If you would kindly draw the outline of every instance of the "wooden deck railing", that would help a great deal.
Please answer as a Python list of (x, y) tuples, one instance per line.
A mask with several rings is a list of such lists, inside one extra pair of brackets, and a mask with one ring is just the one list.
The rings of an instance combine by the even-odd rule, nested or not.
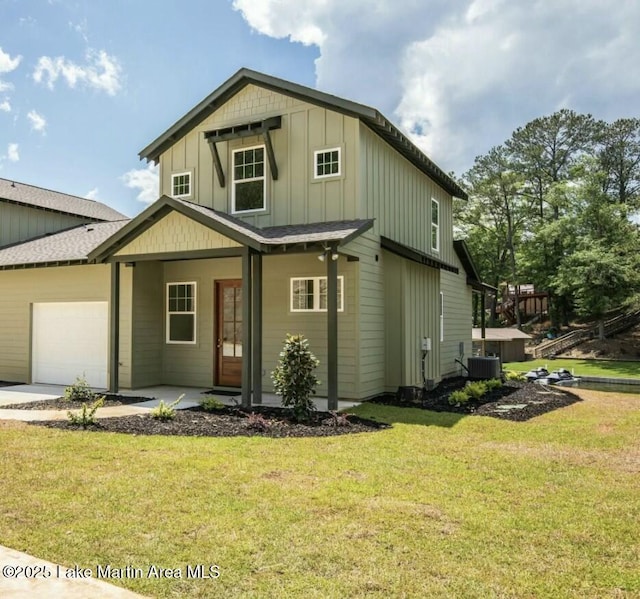
[[(589, 339), (593, 338), (598, 335), (599, 327), (596, 326), (589, 329), (574, 331), (555, 339), (544, 342), (534, 348), (533, 353), (534, 358), (544, 358), (552, 355), (556, 355), (574, 347)], [(640, 322), (640, 311), (636, 311), (631, 313), (620, 315), (605, 322), (605, 335), (612, 335), (623, 331), (631, 327)]]

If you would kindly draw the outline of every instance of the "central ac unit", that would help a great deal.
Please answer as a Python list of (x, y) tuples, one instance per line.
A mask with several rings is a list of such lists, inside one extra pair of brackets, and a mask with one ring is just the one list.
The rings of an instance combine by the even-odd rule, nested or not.
[(486, 379), (499, 378), (501, 374), (501, 363), (499, 357), (468, 357), (468, 375), (470, 379)]

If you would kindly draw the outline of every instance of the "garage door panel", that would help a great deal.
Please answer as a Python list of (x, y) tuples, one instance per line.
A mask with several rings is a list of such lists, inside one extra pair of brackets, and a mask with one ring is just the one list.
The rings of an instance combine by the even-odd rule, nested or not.
[(67, 385), (73, 382), (77, 376), (84, 376), (92, 387), (107, 387), (108, 329), (108, 302), (55, 302), (53, 303), (37, 303), (33, 305), (33, 352), (32, 377), (34, 382)]

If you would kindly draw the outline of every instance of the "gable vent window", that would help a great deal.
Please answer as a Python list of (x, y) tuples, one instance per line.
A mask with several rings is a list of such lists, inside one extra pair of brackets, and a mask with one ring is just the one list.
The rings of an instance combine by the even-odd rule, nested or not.
[(265, 149), (263, 145), (246, 149), (237, 150), (233, 151), (233, 167), (232, 212), (236, 213), (243, 212), (261, 211), (266, 209)]
[(179, 198), (191, 196), (191, 172), (185, 172), (181, 173), (172, 174), (172, 181), (171, 185), (172, 193), (172, 197)]
[(314, 160), (315, 166), (314, 175), (316, 179), (330, 177), (341, 176), (341, 153), (340, 148), (332, 148), (334, 149), (315, 151), (314, 154)]

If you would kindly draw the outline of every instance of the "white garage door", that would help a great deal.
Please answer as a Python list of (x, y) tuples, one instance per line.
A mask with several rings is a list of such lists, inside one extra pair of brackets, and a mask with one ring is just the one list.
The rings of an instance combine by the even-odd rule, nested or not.
[(33, 350), (32, 377), (34, 383), (41, 383), (67, 385), (73, 383), (78, 376), (84, 376), (92, 387), (107, 388), (108, 338), (108, 302), (66, 302), (64, 303), (34, 303), (33, 308)]

